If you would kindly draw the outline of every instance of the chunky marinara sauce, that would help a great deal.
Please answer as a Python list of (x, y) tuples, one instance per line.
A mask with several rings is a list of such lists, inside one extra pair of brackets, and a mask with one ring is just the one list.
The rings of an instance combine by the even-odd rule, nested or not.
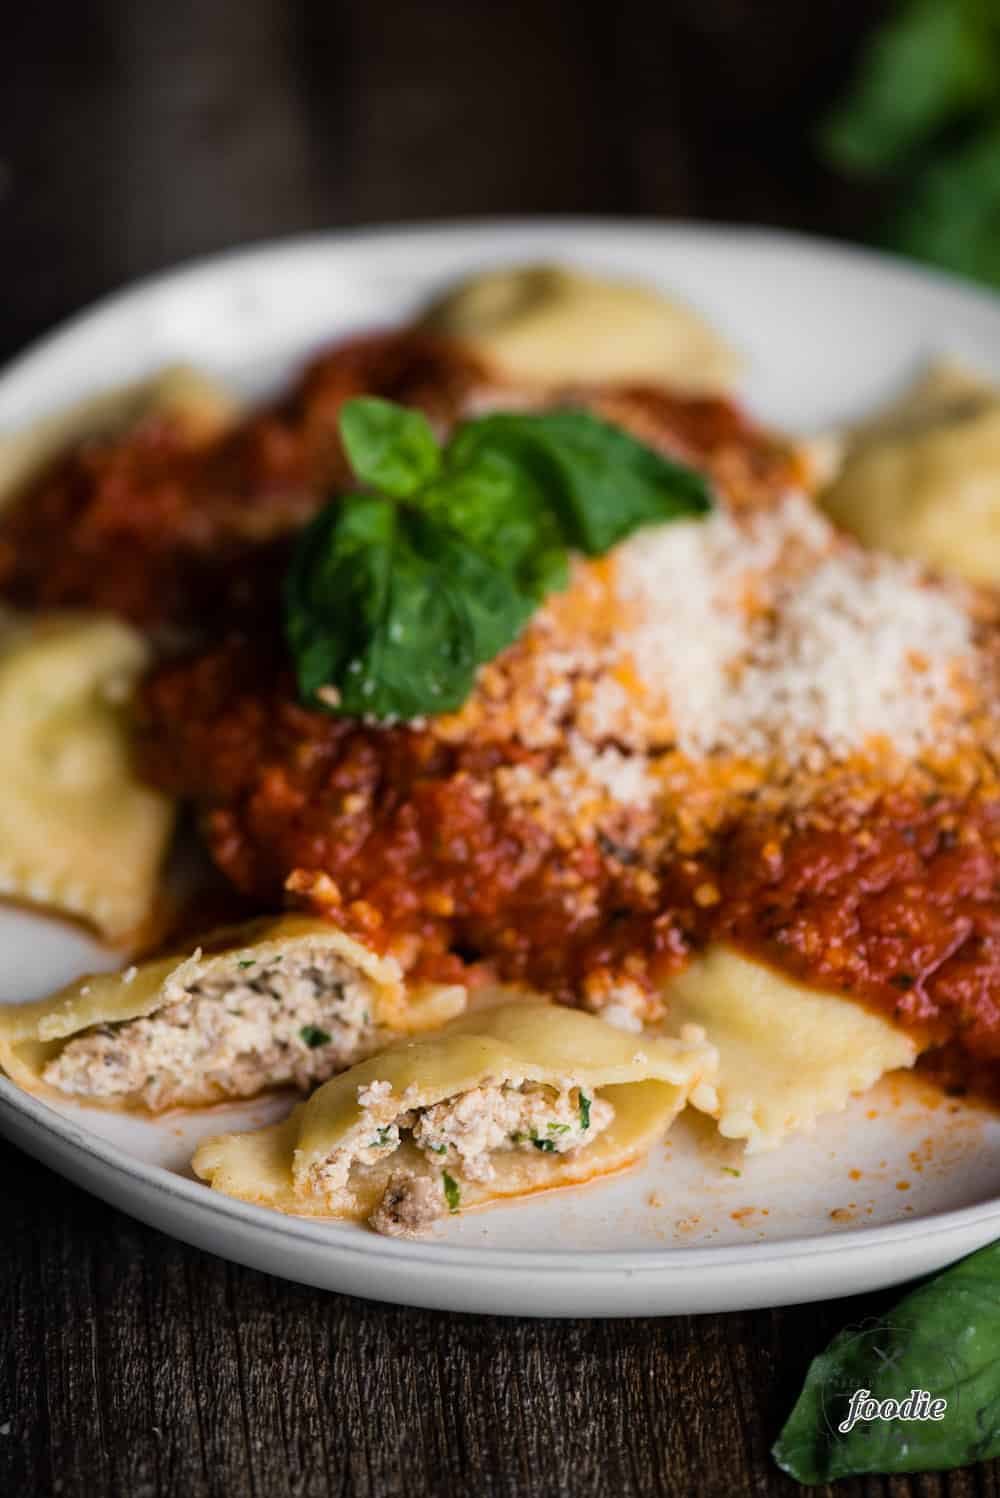
[(953, 1038), (974, 1058), (1000, 1058), (1000, 798), (978, 794), (967, 798), (887, 796), (856, 821), (840, 825), (818, 812), (804, 829), (748, 825), (736, 829), (716, 856), (720, 901), (703, 925), (817, 987), (864, 997), (908, 1027), (922, 1031), (938, 1044)]
[(484, 961), (503, 978), (529, 981), (567, 1001), (599, 1004), (624, 983), (653, 996), (657, 981), (712, 938), (724, 938), (807, 983), (864, 999), (938, 1046), (951, 1041), (969, 1059), (1000, 1058), (1000, 800), (985, 795), (885, 797), (855, 815), (822, 805), (789, 822), (753, 816), (752, 805), (721, 828), (696, 856), (648, 861), (604, 839), (562, 843), (490, 792), (492, 772), (501, 764), (525, 763), (544, 774), (545, 756), (514, 743), (450, 745), (414, 728), (370, 728), (299, 708), (277, 658), (266, 666), (259, 650), (235, 644), (191, 664), (163, 668), (146, 690), (145, 768), (159, 784), (197, 799), (213, 857), (239, 889), (270, 902), (280, 899), (290, 870), (329, 876), (346, 906), (359, 900), (380, 913), (385, 939), (411, 938), (422, 970), (445, 975), (455, 960)]
[[(645, 996), (652, 1016), (657, 981), (710, 939), (724, 938), (806, 982), (864, 999), (935, 1041), (954, 1075), (1000, 1057), (1000, 802), (981, 791), (965, 796), (884, 796), (856, 816), (820, 804), (807, 816), (769, 819), (748, 802), (720, 824), (694, 855), (636, 850), (611, 838), (561, 839), (494, 793), (499, 768), (524, 766), (544, 778), (548, 755), (511, 740), (450, 743), (419, 727), (372, 728), (301, 709), (271, 630), (289, 535), (348, 480), (336, 422), (345, 398), (375, 392), (421, 406), (445, 428), (487, 378), (478, 363), (450, 345), (405, 333), (358, 340), (318, 359), (292, 391), (209, 444), (194, 447), (176, 426), (154, 419), (117, 438), (86, 443), (51, 465), (0, 522), (0, 593), (23, 607), (105, 607), (148, 628), (209, 631), (264, 619), (264, 638), (239, 637), (192, 660), (162, 666), (145, 690), (142, 755), (153, 781), (199, 805), (205, 837), (218, 864), (239, 891), (273, 905), (285, 899), (289, 876), (302, 895), (339, 902), (340, 917), (360, 924), (372, 940), (407, 945), (417, 970), (445, 975), (482, 961), (504, 978), (528, 981), (567, 1001), (599, 1005), (626, 986)], [(797, 479), (792, 457), (724, 400), (686, 400), (648, 389), (576, 392), (574, 396), (653, 443), (703, 464), (735, 503), (764, 500)]]
[[(405, 331), (357, 338), (317, 358), (284, 397), (254, 412), (210, 442), (194, 442), (178, 421), (152, 416), (124, 433), (82, 442), (48, 466), (0, 517), (0, 597), (21, 608), (107, 609), (158, 635), (214, 637), (225, 626), (259, 620), (276, 610), (290, 538), (326, 500), (352, 483), (337, 429), (344, 401), (371, 393), (423, 409), (438, 429), (451, 427), (481, 395), (495, 401), (504, 390), (478, 360), (459, 345), (421, 332)], [(682, 398), (654, 388), (625, 386), (561, 391), (558, 398), (584, 403), (643, 438), (708, 467), (735, 494), (772, 493), (797, 479), (797, 460), (788, 446), (759, 429), (729, 400)]]
[(281, 899), (290, 870), (321, 873), (333, 879), (346, 905), (360, 900), (377, 910), (394, 939), (407, 932), (419, 941), (422, 970), (442, 972), (441, 954), (457, 951), (467, 961), (485, 957), (508, 978), (530, 978), (569, 1000), (589, 973), (634, 966), (640, 978), (652, 957), (683, 952), (672, 918), (661, 919), (634, 868), (609, 858), (596, 843), (560, 848), (531, 817), (517, 815), (489, 790), (491, 773), (502, 764), (544, 769), (544, 756), (517, 745), (449, 745), (409, 727), (371, 728), (302, 709), (294, 701), (292, 680), (277, 667), (268, 687), (262, 646), (237, 644), (187, 664), (163, 667), (146, 689), (143, 763), (152, 780), (201, 804), (205, 837), (219, 866), (241, 891), (272, 903)]
[[(497, 793), (497, 772), (520, 767), (543, 780), (556, 763), (547, 750), (526, 748), (516, 736), (446, 741), (429, 726), (371, 727), (302, 709), (273, 630), (273, 613), (264, 584), (254, 595), (264, 632), (161, 667), (145, 689), (142, 755), (151, 780), (198, 805), (206, 839), (218, 865), (240, 891), (272, 905), (286, 898), (288, 887), (363, 925), (372, 941), (392, 942), (419, 970), (444, 974), (481, 961), (503, 978), (528, 981), (565, 1000), (600, 1006), (628, 988), (655, 1015), (659, 980), (711, 939), (724, 938), (809, 984), (859, 997), (966, 1058), (992, 1060), (1000, 1049), (1000, 809), (987, 793), (869, 797), (860, 813), (820, 801), (794, 816), (767, 815), (751, 795), (735, 803), (694, 852), (681, 856), (668, 841), (650, 848), (607, 836), (564, 837)], [(187, 457), (190, 492), (174, 514), (147, 501), (141, 450), (129, 457), (140, 478), (118, 485), (121, 514), (141, 508), (156, 535), (156, 514), (165, 515), (163, 535), (186, 536), (203, 508), (202, 554), (224, 551), (222, 517), (257, 515), (258, 537), (294, 527), (295, 495), (312, 495), (345, 479), (335, 420), (343, 399), (364, 387), (422, 404), (445, 427), (483, 374), (453, 349), (407, 338), (362, 341), (320, 360), (286, 400), (252, 418), (207, 456)], [(687, 400), (646, 388), (565, 392), (653, 444), (702, 464), (735, 506), (765, 504), (800, 479), (793, 456), (724, 400)], [(129, 534), (141, 553), (146, 534)]]
[(350, 482), (336, 424), (343, 401), (368, 392), (423, 407), (434, 420), (446, 424), (455, 418), (469, 389), (486, 378), (479, 363), (454, 345), (408, 331), (357, 339), (318, 358), (285, 397), (255, 412), (210, 442), (193, 442), (179, 420), (153, 415), (124, 433), (85, 441), (58, 458), (22, 493), (0, 521), (0, 596), (24, 608), (94, 608), (112, 611), (145, 628), (208, 631), (234, 619), (259, 616), (277, 602), (285, 555), (284, 538), (299, 528), (328, 496)]

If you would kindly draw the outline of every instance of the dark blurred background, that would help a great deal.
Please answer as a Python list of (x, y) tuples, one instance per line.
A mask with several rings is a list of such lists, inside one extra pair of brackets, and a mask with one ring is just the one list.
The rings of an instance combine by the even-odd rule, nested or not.
[(855, 238), (868, 233), (877, 191), (827, 168), (815, 149), (816, 126), (847, 87), (867, 40), (888, 7), (866, 0), (674, 0), (653, 7), (631, 0), (127, 0), (9, 6), (0, 67), (0, 275), (7, 290), (0, 319), (0, 355), (6, 356), (77, 308), (138, 275), (241, 242), (337, 226), (494, 214), (617, 214), (766, 223)]

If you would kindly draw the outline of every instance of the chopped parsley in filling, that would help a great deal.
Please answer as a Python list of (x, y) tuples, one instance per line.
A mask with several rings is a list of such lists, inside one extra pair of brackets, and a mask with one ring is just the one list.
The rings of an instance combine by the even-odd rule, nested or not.
[(568, 1078), (556, 1086), (515, 1078), (498, 1085), (489, 1080), (474, 1088), (425, 1107), (400, 1110), (387, 1083), (375, 1082), (358, 1090), (364, 1112), (346, 1143), (312, 1168), (308, 1184), (318, 1193), (332, 1197), (346, 1188), (352, 1169), (376, 1166), (395, 1154), (406, 1137), (425, 1159), (427, 1173), (403, 1169), (394, 1171), (381, 1201), (370, 1220), (378, 1231), (392, 1235), (415, 1234), (439, 1217), (460, 1210), (462, 1182), (488, 1183), (496, 1177), (496, 1156), (513, 1152), (567, 1155), (588, 1145), (612, 1123), (614, 1107)]
[(493, 1153), (514, 1150), (566, 1154), (593, 1140), (612, 1120), (614, 1109), (604, 1100), (588, 1098), (579, 1085), (567, 1084), (558, 1089), (533, 1082), (498, 1086), (484, 1085), (414, 1113), (410, 1125), (413, 1141), (424, 1153), (430, 1152), (455, 1163), (467, 1180), (488, 1181), (494, 1177)]
[(376, 1047), (372, 984), (329, 949), (309, 942), (263, 961), (245, 957), (191, 985), (182, 996), (146, 1017), (91, 1028), (70, 1041), (44, 1069), (44, 1081), (63, 1092), (94, 1099), (132, 1096), (152, 1111), (205, 1104), (223, 1097), (248, 1097), (270, 1088), (293, 1085), (306, 1090), (371, 1053)]

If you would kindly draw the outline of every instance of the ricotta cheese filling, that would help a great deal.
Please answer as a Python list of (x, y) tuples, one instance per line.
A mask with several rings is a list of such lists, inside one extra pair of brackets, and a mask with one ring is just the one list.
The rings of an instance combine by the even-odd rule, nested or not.
[(181, 997), (145, 1017), (91, 1028), (72, 1040), (43, 1070), (44, 1081), (63, 1092), (98, 1099), (131, 1095), (154, 1113), (178, 1106), (198, 1106), (226, 1097), (249, 1097), (265, 1089), (293, 1084), (304, 1091), (369, 1055), (378, 1045), (373, 1015), (373, 984), (339, 957), (322, 948), (305, 943), (260, 965), (246, 957), (190, 986)]
[(514, 1151), (565, 1155), (588, 1146), (614, 1119), (614, 1106), (598, 1096), (591, 1096), (574, 1078), (563, 1079), (558, 1086), (514, 1078), (498, 1084), (486, 1078), (479, 1086), (422, 1108), (399, 1108), (388, 1083), (378, 1081), (359, 1089), (358, 1098), (364, 1111), (345, 1144), (312, 1167), (307, 1178), (308, 1188), (331, 1199), (347, 1188), (352, 1168), (374, 1166), (394, 1154), (406, 1135), (432, 1169), (431, 1175), (405, 1170), (394, 1171), (385, 1192), (369, 1222), (377, 1231), (397, 1236), (416, 1232), (459, 1206), (461, 1181), (488, 1183), (496, 1177), (495, 1155)]

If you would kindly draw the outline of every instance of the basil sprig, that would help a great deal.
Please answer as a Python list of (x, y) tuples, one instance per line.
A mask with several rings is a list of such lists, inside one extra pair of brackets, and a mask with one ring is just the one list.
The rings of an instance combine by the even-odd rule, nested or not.
[(710, 507), (705, 481), (699, 472), (660, 455), (619, 429), (578, 408), (563, 408), (540, 414), (498, 413), (465, 425), (451, 444), (458, 462), (480, 453), (504, 453), (521, 468), (522, 475), (532, 477), (556, 513), (567, 545), (592, 557), (603, 554), (640, 526), (705, 512)]
[(511, 644), (545, 595), (566, 585), (570, 550), (598, 556), (642, 525), (703, 513), (710, 507), (709, 489), (700, 473), (654, 452), (584, 410), (495, 414), (464, 424), (442, 450), (424, 415), (372, 397), (346, 402), (339, 420), (345, 451), (363, 491), (332, 501), (300, 536), (286, 581), (285, 625), (303, 701), (321, 710), (385, 721), (456, 710), (473, 688), (476, 669)]
[[(850, 1475), (946, 1470), (1000, 1455), (1000, 1248), (999, 1242), (977, 1252), (919, 1287), (881, 1318), (839, 1334), (809, 1368), (803, 1390), (772, 1452), (779, 1466), (803, 1484), (819, 1484)], [(924, 1390), (932, 1399), (948, 1401), (936, 1418), (910, 1419), (897, 1418), (857, 1419), (849, 1429), (852, 1396), (866, 1389), (873, 1400), (905, 1402), (914, 1390)]]
[(875, 237), (894, 249), (1000, 287), (1000, 242), (996, 230), (1000, 204), (1000, 12), (994, 0), (898, 0), (869, 35), (861, 51), (854, 82), (821, 131), (820, 148), (827, 160), (845, 176), (873, 183), (870, 202), (877, 215)]

